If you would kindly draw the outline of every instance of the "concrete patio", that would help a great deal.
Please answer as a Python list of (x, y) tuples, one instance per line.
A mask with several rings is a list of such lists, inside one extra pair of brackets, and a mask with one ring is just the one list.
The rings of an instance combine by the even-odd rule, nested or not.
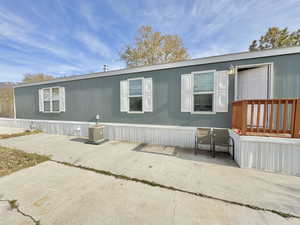
[(97, 146), (84, 144), (85, 139), (66, 136), (43, 134), (34, 135), (0, 140), (0, 145), (8, 147), (18, 148), (27, 152), (34, 152), (51, 156), (55, 160), (98, 170), (108, 171), (112, 173), (154, 182), (160, 184), (195, 193), (199, 193), (228, 201), (244, 204), (248, 204), (265, 209), (275, 210), (284, 213), (300, 216), (300, 177), (287, 176), (238, 168), (232, 160), (228, 157), (221, 155), (214, 160), (208, 155), (203, 154), (194, 156), (191, 149), (184, 149), (116, 141), (109, 141)]
[(262, 225), (271, 224), (294, 225), (299, 224), (299, 220), (294, 218), (287, 219), (273, 213), (250, 209), (249, 208), (210, 199), (195, 196), (175, 191), (154, 187), (137, 182), (127, 181), (104, 175), (52, 162), (45, 162), (34, 167), (22, 170), (8, 176), (0, 178), (0, 199), (14, 199), (18, 200), (20, 210), (33, 218), (26, 217), (15, 211), (9, 210), (8, 203), (4, 201), (0, 202), (0, 224), (35, 224), (34, 221), (39, 221), (41, 225), (85, 225), (108, 224), (113, 225), (138, 224), (187, 225), (221, 225), (225, 224), (238, 225), (253, 224)]

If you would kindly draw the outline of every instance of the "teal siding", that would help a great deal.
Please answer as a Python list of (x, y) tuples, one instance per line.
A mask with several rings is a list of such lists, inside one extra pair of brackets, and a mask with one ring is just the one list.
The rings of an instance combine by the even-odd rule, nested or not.
[(279, 57), (278, 58), (274, 63), (276, 62), (276, 65), (274, 65), (274, 98), (300, 98), (300, 54), (299, 54), (291, 56)]
[[(16, 107), (16, 112), (17, 118), (55, 120), (84, 121), (95, 121), (95, 114), (100, 113), (103, 117), (104, 122), (173, 125), (212, 127), (230, 127), (231, 121), (231, 106), (229, 106), (229, 112), (206, 115), (193, 115), (189, 113), (182, 113), (180, 105), (180, 75), (194, 71), (209, 70), (223, 70), (228, 69), (230, 65), (240, 65), (274, 62), (274, 97), (279, 98), (291, 98), (300, 97), (300, 54), (290, 55), (243, 60), (223, 63), (217, 63), (202, 65), (152, 71), (123, 75), (107, 77), (101, 77), (79, 80), (69, 81), (36, 86), (20, 87), (15, 89)], [(141, 114), (129, 114), (120, 112), (120, 80), (135, 77), (152, 77), (153, 81), (153, 112)], [(56, 86), (65, 86), (66, 96), (66, 112), (58, 114), (47, 114), (38, 112), (38, 88)], [(234, 78), (230, 75), (229, 90), (229, 99), (232, 103), (234, 96)]]

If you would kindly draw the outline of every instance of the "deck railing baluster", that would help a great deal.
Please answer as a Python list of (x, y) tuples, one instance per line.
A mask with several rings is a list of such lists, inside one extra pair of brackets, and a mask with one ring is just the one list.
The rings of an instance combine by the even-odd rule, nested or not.
[(257, 106), (257, 112), (256, 127), (256, 132), (259, 132), (260, 116), (260, 101), (258, 101)]

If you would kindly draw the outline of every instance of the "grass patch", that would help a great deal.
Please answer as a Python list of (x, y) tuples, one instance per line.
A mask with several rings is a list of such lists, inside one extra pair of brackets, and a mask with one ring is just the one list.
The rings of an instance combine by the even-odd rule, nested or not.
[(3, 134), (1, 135), (0, 133), (0, 139), (2, 139), (16, 137), (28, 135), (37, 134), (42, 132), (40, 130), (36, 130), (30, 131), (31, 130), (26, 130), (26, 131), (18, 133), (12, 134)]
[(33, 166), (45, 161), (49, 160), (49, 157), (40, 155), (35, 153), (26, 153), (22, 151), (14, 149), (3, 147), (0, 146), (0, 177), (6, 175), (7, 175), (21, 169)]

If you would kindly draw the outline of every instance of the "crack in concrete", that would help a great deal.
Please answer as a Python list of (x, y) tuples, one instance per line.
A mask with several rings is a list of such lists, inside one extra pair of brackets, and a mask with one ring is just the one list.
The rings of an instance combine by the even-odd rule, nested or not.
[(245, 207), (255, 210), (269, 212), (276, 214), (284, 218), (293, 218), (300, 219), (300, 216), (295, 215), (276, 210), (265, 208), (259, 207), (254, 205), (233, 201), (224, 199), (216, 197), (201, 193), (194, 192), (178, 188), (157, 183), (153, 181), (143, 180), (144, 179), (135, 178), (120, 174), (116, 174), (112, 172), (104, 170), (101, 170), (80, 165), (75, 165), (71, 163), (50, 159), (50, 161), (67, 166), (73, 167), (90, 171), (104, 175), (115, 177), (117, 179), (125, 180), (129, 181), (133, 181), (138, 183), (142, 183), (146, 185), (157, 187), (164, 189), (175, 191), (192, 195), (199, 197), (210, 199), (223, 202), (229, 204)]
[(0, 202), (8, 202), (9, 205), (11, 210), (14, 210), (14, 208), (17, 212), (25, 217), (26, 217), (32, 220), (32, 222), (36, 225), (41, 225), (40, 220), (35, 219), (34, 217), (29, 214), (28, 214), (24, 212), (19, 208), (19, 204), (18, 204), (17, 200), (0, 199)]

